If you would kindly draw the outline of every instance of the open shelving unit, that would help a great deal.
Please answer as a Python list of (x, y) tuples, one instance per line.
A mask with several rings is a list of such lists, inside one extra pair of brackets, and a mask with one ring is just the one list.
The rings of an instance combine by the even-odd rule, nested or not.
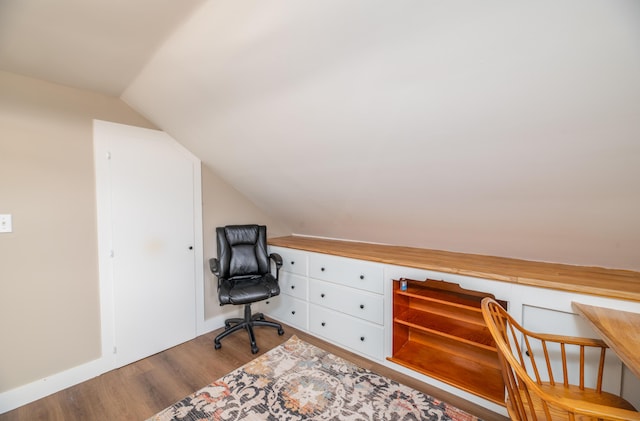
[[(496, 403), (503, 405), (505, 389), (499, 364), (497, 350), (481, 314), (480, 303), (484, 297), (496, 298), (491, 294), (463, 289), (459, 285), (442, 281), (429, 280), (421, 281), (405, 279), (407, 286), (406, 290), (400, 290), (400, 282), (394, 282), (393, 305), (393, 355), (387, 359), (396, 363)], [(507, 301), (496, 300), (506, 309)]]

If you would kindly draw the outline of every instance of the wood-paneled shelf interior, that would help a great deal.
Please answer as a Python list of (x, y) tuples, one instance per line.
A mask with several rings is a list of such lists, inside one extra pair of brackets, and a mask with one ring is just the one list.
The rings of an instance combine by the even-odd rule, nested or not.
[[(499, 364), (497, 350), (481, 314), (480, 303), (485, 296), (496, 298), (491, 294), (463, 289), (459, 285), (443, 281), (431, 280), (421, 281), (402, 279), (408, 283), (405, 291), (400, 288), (400, 281), (394, 282), (393, 293), (393, 355), (387, 359), (396, 363), (464, 390), (504, 406), (504, 384)], [(498, 300), (506, 309), (507, 302)]]

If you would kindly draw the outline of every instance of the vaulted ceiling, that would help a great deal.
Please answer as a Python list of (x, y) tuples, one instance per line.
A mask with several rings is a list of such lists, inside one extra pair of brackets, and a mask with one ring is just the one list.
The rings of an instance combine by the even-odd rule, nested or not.
[(206, 0), (53, 0), (0, 0), (0, 69), (69, 86), (100, 92), (113, 96), (120, 96), (146, 63), (179, 24)]
[(334, 0), (313, 1), (125, 0), (0, 0), (0, 69), (118, 96), (198, 155), (206, 165), (270, 215), (288, 224), (294, 233), (553, 261), (640, 269), (640, 78), (640, 3), (635, 0), (582, 0), (525, 2)]

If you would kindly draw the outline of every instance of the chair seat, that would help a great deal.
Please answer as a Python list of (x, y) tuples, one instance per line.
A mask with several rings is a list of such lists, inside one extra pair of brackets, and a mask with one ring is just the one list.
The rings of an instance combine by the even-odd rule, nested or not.
[(230, 304), (238, 305), (250, 303), (266, 299), (279, 294), (280, 290), (277, 281), (273, 275), (269, 274), (262, 276), (255, 276), (248, 278), (242, 278), (238, 279), (234, 278), (225, 279), (221, 280), (219, 288), (219, 299), (221, 305)]
[[(546, 393), (555, 397), (560, 398), (571, 399), (616, 408), (635, 411), (634, 407), (624, 399), (614, 394), (603, 392), (599, 393), (594, 389), (586, 388), (581, 390), (578, 386), (572, 385), (566, 387), (562, 384), (551, 385), (550, 383), (543, 383), (540, 388)], [(538, 420), (544, 420), (548, 418), (545, 415), (542, 400), (535, 395), (531, 395), (531, 400)], [(566, 410), (555, 407), (550, 407), (551, 416), (553, 420), (569, 420), (569, 416)], [(529, 419), (534, 419), (531, 414), (526, 393), (522, 391), (521, 396)], [(575, 419), (581, 421), (594, 421), (598, 418), (577, 414)], [(510, 413), (512, 412), (511, 406), (512, 402), (507, 398), (507, 408)]]
[(588, 388), (580, 389), (578, 386), (572, 385), (565, 387), (561, 384), (555, 386), (548, 383), (543, 383), (542, 388), (544, 392), (556, 397), (587, 401), (591, 403), (630, 410), (636, 410), (631, 404), (621, 397), (614, 394), (602, 391), (603, 392), (598, 392), (594, 389)]

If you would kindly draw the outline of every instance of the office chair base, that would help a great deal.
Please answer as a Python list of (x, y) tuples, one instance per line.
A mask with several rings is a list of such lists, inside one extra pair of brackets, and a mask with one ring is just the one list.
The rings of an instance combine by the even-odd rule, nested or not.
[(248, 333), (251, 345), (251, 351), (254, 355), (259, 351), (253, 330), (253, 326), (264, 326), (276, 328), (280, 336), (284, 334), (284, 331), (279, 323), (277, 323), (265, 320), (264, 315), (261, 313), (251, 314), (251, 304), (245, 304), (244, 313), (244, 318), (233, 318), (225, 320), (225, 330), (214, 338), (214, 346), (216, 350), (221, 348), (220, 340), (237, 331), (242, 329), (246, 329)]

